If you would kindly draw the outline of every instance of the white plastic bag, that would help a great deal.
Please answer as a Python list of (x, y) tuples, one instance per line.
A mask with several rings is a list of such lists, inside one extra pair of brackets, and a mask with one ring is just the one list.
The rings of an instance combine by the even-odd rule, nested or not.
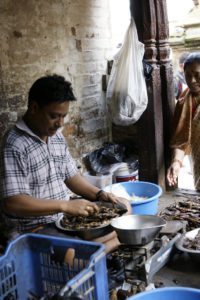
[(147, 93), (142, 61), (144, 53), (144, 45), (140, 42), (139, 42), (135, 23), (132, 17), (130, 25), (126, 33), (123, 45), (119, 52), (115, 55), (111, 73), (109, 78), (106, 97), (107, 97), (109, 111), (111, 115), (112, 122), (117, 125), (127, 125), (134, 124), (140, 117), (146, 108), (148, 101)]

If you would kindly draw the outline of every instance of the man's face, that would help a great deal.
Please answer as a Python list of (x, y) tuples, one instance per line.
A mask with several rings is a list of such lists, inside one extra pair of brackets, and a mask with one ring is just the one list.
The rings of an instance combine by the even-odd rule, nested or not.
[(34, 128), (32, 128), (33, 132), (37, 134), (42, 140), (46, 141), (48, 136), (53, 136), (56, 132), (57, 130), (63, 126), (65, 116), (67, 115), (69, 108), (69, 101), (68, 101), (61, 103), (57, 102), (53, 102), (43, 107), (39, 107), (37, 103), (35, 102), (34, 102), (32, 110), (32, 115), (34, 119)]
[(185, 75), (186, 82), (191, 92), (195, 94), (199, 94), (200, 92), (200, 63), (195, 62), (186, 66)]

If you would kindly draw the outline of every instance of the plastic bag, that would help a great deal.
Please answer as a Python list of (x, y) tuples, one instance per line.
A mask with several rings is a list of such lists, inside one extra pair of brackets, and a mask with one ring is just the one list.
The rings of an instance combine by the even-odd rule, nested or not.
[(117, 125), (130, 125), (135, 123), (140, 117), (146, 108), (148, 101), (146, 85), (144, 73), (143, 66), (144, 45), (140, 42), (139, 43), (136, 27), (134, 21), (132, 17), (130, 25), (126, 33), (124, 42), (122, 47), (119, 52), (115, 55), (113, 65), (109, 79), (108, 84), (106, 97), (107, 97), (109, 112), (110, 112), (113, 123)]
[(138, 158), (134, 157), (128, 153), (129, 151), (128, 147), (123, 144), (117, 144), (109, 142), (104, 144), (104, 147), (99, 148), (92, 152), (84, 158), (84, 162), (91, 175), (103, 174), (104, 175), (109, 174), (111, 165), (117, 163), (126, 162), (130, 165), (132, 169), (137, 170), (138, 168)]

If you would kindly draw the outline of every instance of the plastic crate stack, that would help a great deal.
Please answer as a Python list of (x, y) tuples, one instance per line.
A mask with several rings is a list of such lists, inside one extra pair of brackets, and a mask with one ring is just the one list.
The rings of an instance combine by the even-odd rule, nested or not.
[[(83, 299), (92, 300), (109, 300), (105, 249), (103, 245), (90, 242), (71, 239), (66, 239), (43, 235), (33, 234), (25, 234), (10, 243), (5, 254), (0, 259), (0, 300), (14, 299), (25, 300), (29, 300), (33, 299), (30, 295), (34, 295), (37, 300), (47, 295), (59, 293), (65, 287), (69, 287), (83, 296)], [(66, 264), (62, 261), (60, 253), (65, 253), (69, 247), (75, 249), (75, 256), (73, 260), (73, 265)]]

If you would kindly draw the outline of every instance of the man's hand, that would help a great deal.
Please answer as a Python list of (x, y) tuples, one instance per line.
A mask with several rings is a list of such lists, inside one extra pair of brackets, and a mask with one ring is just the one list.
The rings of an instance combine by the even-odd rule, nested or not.
[[(100, 189), (95, 186), (94, 186), (87, 181), (84, 177), (79, 174), (76, 174), (75, 176), (65, 181), (65, 182), (69, 189), (75, 193), (76, 194), (81, 196), (86, 199), (90, 199), (92, 201), (96, 201), (96, 196)], [(98, 200), (102, 201), (113, 202), (111, 203), (116, 203), (120, 202), (126, 205), (128, 211), (132, 213), (132, 209), (129, 201), (126, 199), (118, 197), (111, 193), (105, 192), (103, 192), (99, 198)]]
[(118, 197), (112, 193), (103, 191), (103, 192), (100, 197), (99, 200), (102, 201), (116, 203), (121, 202), (120, 199), (124, 199), (119, 197)]
[(132, 214), (132, 208), (129, 200), (128, 200), (124, 198), (118, 197), (112, 193), (107, 192), (103, 192), (99, 200), (102, 201), (116, 203), (120, 203), (124, 204), (127, 208), (128, 214)]
[(76, 200), (64, 201), (62, 201), (61, 206), (62, 212), (74, 215), (78, 215), (87, 216), (99, 211), (99, 209), (97, 205), (93, 202), (87, 200), (81, 199)]

